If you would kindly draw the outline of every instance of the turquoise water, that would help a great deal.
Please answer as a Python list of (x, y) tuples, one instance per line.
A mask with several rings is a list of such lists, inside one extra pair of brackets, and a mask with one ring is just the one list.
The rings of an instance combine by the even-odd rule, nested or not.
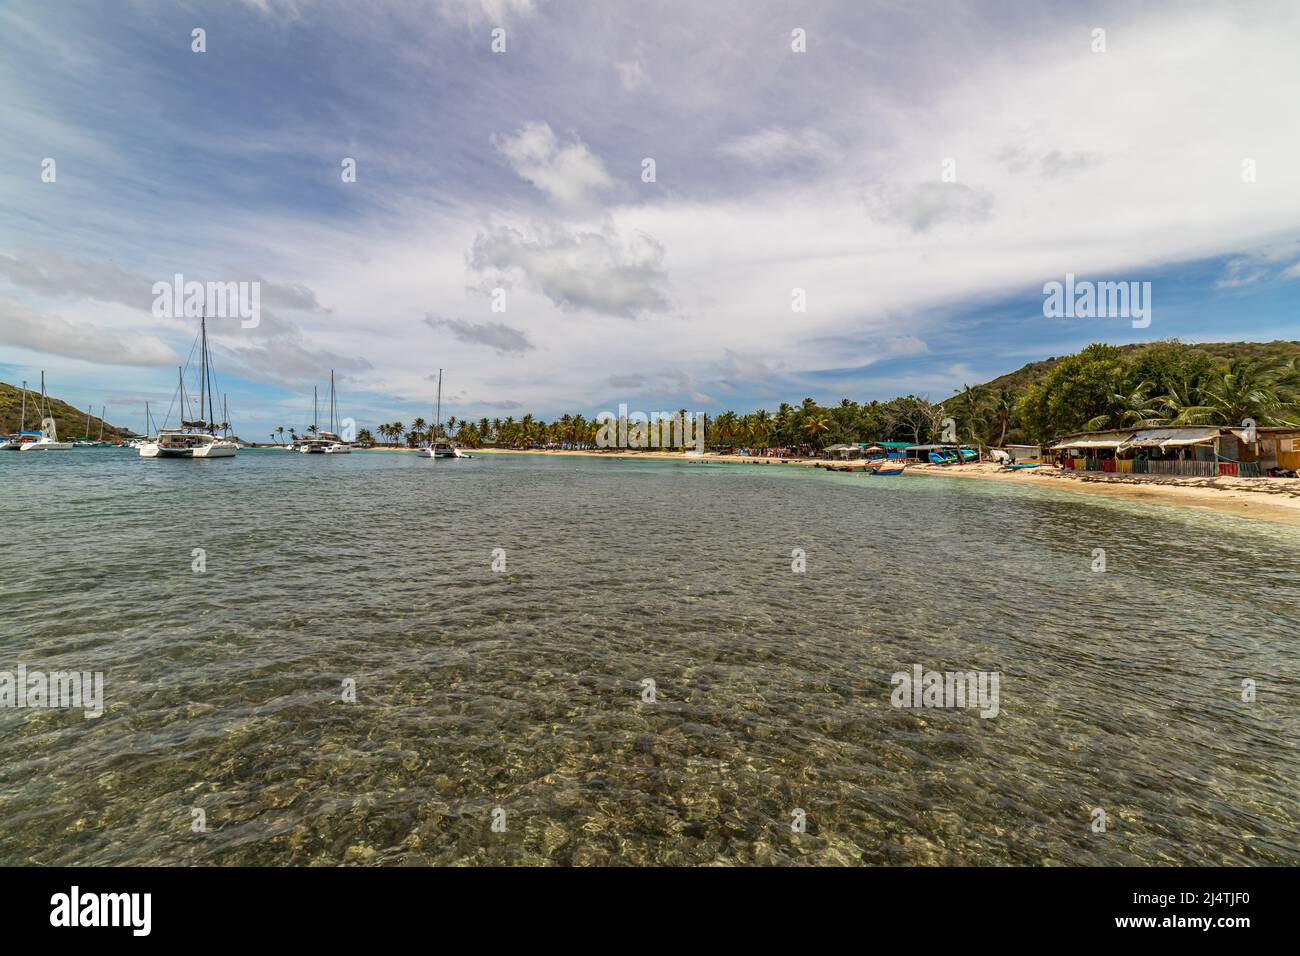
[[(223, 462), (147, 461), (117, 448), (40, 456), (0, 453), (1, 669), (103, 671), (107, 704), (99, 719), (66, 710), (0, 710), (0, 863), (79, 864), (643, 864), (1246, 864), (1299, 862), (1300, 543), (1298, 529), (1039, 489), (940, 477), (869, 478), (791, 468), (494, 456), (440, 463), (382, 451), (336, 458), (251, 450)], [(891, 707), (892, 673), (924, 668), (1000, 673), (1000, 713)], [(1258, 699), (1242, 702), (1242, 679), (1257, 681)], [(1094, 548), (1106, 549), (1107, 571), (1092, 572)], [(791, 571), (794, 548), (806, 552), (806, 573)], [(1092, 832), (1095, 809), (1106, 811), (1106, 832)], [(655, 681), (656, 701), (643, 703), (643, 679)], [(806, 832), (791, 831), (795, 810), (805, 811)], [(491, 570), (496, 548), (505, 549), (505, 572)], [(191, 570), (201, 547), (207, 570)]]

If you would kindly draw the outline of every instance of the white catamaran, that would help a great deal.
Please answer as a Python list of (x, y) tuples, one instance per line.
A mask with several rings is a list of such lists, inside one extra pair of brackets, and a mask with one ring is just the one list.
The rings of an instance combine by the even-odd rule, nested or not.
[(22, 408), (19, 431), (5, 437), (0, 443), (0, 450), (20, 450), (26, 444), (32, 442), (41, 437), (41, 433), (26, 431), (26, 381), (24, 380), (21, 387), (22, 401)]
[(421, 448), (418, 457), (436, 459), (454, 459), (470, 457), (448, 441), (439, 439), (442, 430), (440, 406), (442, 379), (442, 369), (439, 369), (435, 417), (436, 425), (430, 442)]
[(201, 319), (199, 339), (200, 351), (200, 414), (197, 420), (185, 420), (186, 407), (183, 370), (179, 370), (180, 428), (162, 428), (155, 439), (144, 442), (139, 447), (139, 456), (151, 458), (220, 458), (235, 457), (238, 447), (236, 442), (217, 434), (218, 430), (228, 434), (229, 422), (208, 422), (207, 417), (216, 411), (211, 396), (210, 357), (206, 335), (206, 316)]
[(58, 440), (56, 424), (48, 405), (45, 386), (44, 372), (42, 372), (40, 413), (41, 417), (41, 436), (33, 441), (28, 441), (20, 443), (20, 450), (25, 452), (34, 451), (48, 451), (69, 450), (74, 447), (73, 442), (62, 442)]
[(300, 453), (347, 454), (351, 452), (351, 446), (337, 435), (338, 420), (334, 370), (331, 370), (330, 401), (330, 431), (319, 431), (316, 422), (316, 393), (314, 388), (314, 419), (311, 431), (313, 437), (299, 440), (295, 446)]

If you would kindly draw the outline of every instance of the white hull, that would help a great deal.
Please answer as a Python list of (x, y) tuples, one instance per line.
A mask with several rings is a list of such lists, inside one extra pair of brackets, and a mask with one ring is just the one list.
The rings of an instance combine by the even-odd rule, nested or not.
[(222, 458), (235, 457), (238, 449), (233, 442), (216, 441), (209, 444), (198, 445), (193, 447), (170, 446), (156, 442), (145, 443), (139, 446), (139, 456), (149, 458)]
[(72, 442), (63, 442), (46, 440), (42, 439), (22, 445), (20, 450), (25, 452), (36, 451), (50, 451), (71, 450), (74, 446)]
[(335, 444), (328, 447), (324, 450), (326, 454), (348, 454), (352, 451), (349, 446), (342, 444)]

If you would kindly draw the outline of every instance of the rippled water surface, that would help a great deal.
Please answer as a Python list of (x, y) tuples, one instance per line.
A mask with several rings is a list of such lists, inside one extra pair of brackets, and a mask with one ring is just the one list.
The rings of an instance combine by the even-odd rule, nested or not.
[[(916, 476), (886, 479), (767, 467), (491, 456), (446, 463), (381, 451), (334, 458), (252, 450), (224, 462), (147, 461), (119, 449), (40, 455), (0, 452), (1, 669), (104, 671), (107, 705), (98, 720), (70, 710), (0, 710), (0, 863), (409, 864), (780, 864), (1299, 864), (1300, 545), (1296, 529), (998, 483)], [(919, 663), (930, 669), (1000, 672), (1000, 713), (891, 707), (891, 675)], [(792, 549), (805, 549), (807, 573), (792, 572)], [(1256, 702), (1242, 702), (1242, 679), (1257, 681)], [(1106, 549), (1107, 571), (1093, 572), (1094, 548)], [(206, 551), (206, 572), (192, 572), (194, 548)], [(1095, 808), (1107, 813), (1106, 833), (1092, 832)], [(505, 573), (490, 569), (495, 548), (505, 549)], [(807, 832), (792, 832), (795, 809), (806, 813)], [(644, 679), (655, 681), (656, 702), (643, 703)], [(206, 815), (206, 832), (192, 832), (196, 807)]]

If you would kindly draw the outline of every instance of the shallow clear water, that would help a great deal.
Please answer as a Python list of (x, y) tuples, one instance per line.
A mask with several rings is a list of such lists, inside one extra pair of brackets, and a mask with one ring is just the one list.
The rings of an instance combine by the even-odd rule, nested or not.
[[(1032, 488), (941, 477), (868, 478), (790, 468), (489, 456), (449, 463), (378, 451), (336, 458), (254, 450), (216, 462), (148, 461), (118, 449), (41, 456), (0, 453), (1, 667), (105, 672), (106, 712), (95, 720), (71, 710), (0, 710), (0, 863), (439, 864), (545, 863), (1216, 864), (1299, 863), (1300, 539), (1297, 529)], [(891, 675), (919, 663), (928, 669), (1000, 671), (1000, 713), (891, 707)], [(791, 571), (793, 548), (806, 550), (807, 573)], [(1257, 680), (1258, 699), (1241, 701), (1242, 679)], [(1105, 548), (1108, 570), (1092, 572), (1093, 548)], [(194, 807), (205, 811), (207, 832), (191, 832)], [(206, 550), (206, 572), (192, 572), (193, 548)], [(1106, 833), (1092, 832), (1094, 808), (1106, 810)], [(791, 831), (794, 810), (806, 811), (807, 833)], [(494, 548), (505, 548), (506, 572), (491, 570)], [(645, 678), (656, 682), (657, 701), (642, 702)], [(345, 679), (356, 681), (356, 703), (342, 700)]]

